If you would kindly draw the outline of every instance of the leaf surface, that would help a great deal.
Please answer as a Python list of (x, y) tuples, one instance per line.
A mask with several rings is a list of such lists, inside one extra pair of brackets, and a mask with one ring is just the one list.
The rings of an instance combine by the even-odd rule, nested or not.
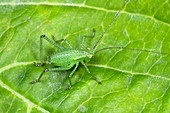
[[(0, 0), (0, 88), (0, 113), (8, 112), (11, 113), (17, 112), (22, 113), (26, 112), (31, 113), (47, 112), (65, 113), (69, 112), (76, 113), (84, 112), (89, 113), (109, 113), (118, 112), (122, 113), (143, 112), (156, 113), (154, 112), (165, 113), (170, 112), (170, 61), (170, 55), (158, 54), (147, 52), (123, 49), (111, 49), (100, 52), (94, 55), (90, 62), (86, 63), (91, 73), (103, 83), (100, 85), (90, 76), (81, 63), (72, 77), (73, 86), (71, 90), (66, 90), (69, 86), (69, 82), (68, 77), (72, 70), (56, 72), (49, 72), (45, 73), (40, 82), (32, 85), (29, 82), (36, 80), (45, 68), (51, 67), (51, 65), (46, 65), (43, 67), (35, 67), (33, 62), (40, 62), (40, 36), (44, 34), (52, 40), (52, 35), (55, 35), (56, 39), (65, 39), (75, 48), (81, 48), (82, 40), (83, 36), (92, 34), (93, 27), (96, 31), (95, 38), (85, 38), (85, 48), (92, 48), (125, 2), (124, 0), (97, 0), (69, 0), (22, 0), (18, 1), (6, 0)], [(146, 50), (164, 53), (170, 53), (170, 27), (169, 0), (159, 0), (155, 1), (151, 0), (130, 0), (123, 10), (111, 26), (97, 46), (96, 50), (106, 47), (112, 46), (117, 47), (123, 47)], [(43, 60), (46, 61), (48, 56), (54, 53), (58, 49), (43, 39)], [(70, 47), (64, 42), (60, 42), (61, 46)]]

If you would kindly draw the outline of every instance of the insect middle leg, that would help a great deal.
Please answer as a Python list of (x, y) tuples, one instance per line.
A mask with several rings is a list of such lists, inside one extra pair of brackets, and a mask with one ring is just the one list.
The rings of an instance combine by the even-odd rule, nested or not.
[(71, 49), (72, 47), (69, 42), (65, 39), (56, 40), (54, 34), (52, 37), (55, 42), (57, 43), (64, 40), (69, 46)]
[(71, 69), (75, 64), (73, 63), (67, 66), (68, 67), (64, 67), (52, 68), (48, 68), (43, 71), (37, 80), (30, 82), (30, 84), (33, 84), (39, 82), (45, 72), (52, 71), (62, 71)]
[(70, 72), (69, 79), (70, 84), (69, 88), (66, 89), (69, 90), (70, 90), (70, 88), (72, 87), (71, 78), (72, 74), (73, 75), (77, 68), (79, 64), (79, 62), (77, 62), (75, 67), (71, 73)]
[(89, 36), (84, 36), (82, 41), (82, 45), (81, 49), (84, 49), (84, 41), (86, 37), (94, 37), (95, 35), (95, 29), (93, 27), (93, 34)]
[(98, 80), (94, 75), (92, 75), (88, 68), (83, 61), (81, 63), (83, 64), (89, 74), (96, 80), (98, 84), (103, 84), (99, 81)]

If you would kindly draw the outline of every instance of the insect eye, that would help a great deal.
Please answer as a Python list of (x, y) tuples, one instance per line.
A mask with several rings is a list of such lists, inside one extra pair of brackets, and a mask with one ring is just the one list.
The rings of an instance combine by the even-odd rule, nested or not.
[(90, 58), (92, 58), (92, 55), (86, 55)]

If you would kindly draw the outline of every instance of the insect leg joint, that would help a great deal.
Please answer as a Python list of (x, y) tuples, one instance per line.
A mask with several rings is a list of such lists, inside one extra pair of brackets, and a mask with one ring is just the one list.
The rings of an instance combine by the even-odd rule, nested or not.
[(48, 69), (45, 69), (44, 72), (48, 72)]
[(42, 38), (46, 36), (44, 35), (39, 36)]

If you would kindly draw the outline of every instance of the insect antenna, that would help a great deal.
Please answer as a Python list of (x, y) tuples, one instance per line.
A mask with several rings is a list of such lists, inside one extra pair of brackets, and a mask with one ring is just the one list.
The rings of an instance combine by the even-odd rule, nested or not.
[(106, 47), (108, 48), (103, 48), (93, 53), (95, 54), (101, 51), (108, 49), (113, 49), (111, 48), (116, 49), (124, 49), (133, 50), (145, 52), (149, 52), (153, 53), (158, 54), (170, 55), (169, 53), (156, 52), (154, 51), (146, 50), (136, 49), (123, 47)]
[(103, 48), (95, 52), (94, 51), (94, 50), (97, 46), (100, 41), (107, 31), (111, 25), (120, 13), (125, 6), (128, 2), (130, 0), (127, 0), (119, 11), (118, 11), (113, 19), (106, 29), (101, 36), (97, 42), (94, 46), (92, 50), (94, 53), (95, 54), (101, 51), (108, 49), (114, 49), (112, 48), (117, 49), (124, 49), (133, 50), (145, 52), (149, 52), (153, 53), (158, 54), (170, 55), (169, 53), (165, 53), (152, 51), (148, 50), (136, 49), (132, 48), (120, 47), (109, 47)]
[(102, 38), (109, 28), (114, 21), (117, 17), (121, 11), (125, 6), (128, 2), (130, 0), (127, 0), (120, 10), (119, 10), (109, 25), (103, 33), (102, 35), (94, 46), (92, 50), (93, 52), (94, 50)]

